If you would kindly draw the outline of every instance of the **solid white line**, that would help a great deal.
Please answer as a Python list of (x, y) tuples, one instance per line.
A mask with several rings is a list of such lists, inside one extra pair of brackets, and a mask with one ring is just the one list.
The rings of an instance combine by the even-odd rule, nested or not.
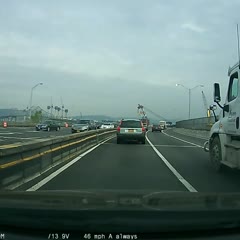
[(197, 190), (179, 174), (177, 171), (167, 160), (156, 148), (151, 142), (146, 135), (146, 138), (149, 143), (153, 149), (160, 158), (166, 165), (170, 170), (184, 186), (191, 192), (197, 192)]
[[(173, 148), (171, 147), (178, 148), (196, 148), (196, 146), (186, 145), (163, 145), (159, 144), (161, 145), (156, 144), (153, 146), (158, 147), (169, 147)], [(117, 145), (114, 143), (104, 143), (104, 145)], [(140, 145), (139, 143), (139, 146), (144, 147), (152, 147), (149, 145)]]
[(203, 146), (190, 142), (179, 138), (168, 134), (164, 132), (161, 132), (164, 134), (169, 137), (173, 138), (186, 143), (193, 145), (200, 148), (205, 148)]
[(172, 131), (178, 134), (181, 134), (182, 135), (191, 137), (196, 138), (203, 140), (208, 140), (208, 138), (198, 136), (191, 134), (184, 133), (175, 131), (174, 130)]
[(42, 180), (38, 183), (26, 190), (27, 191), (35, 191), (37, 190), (54, 178), (62, 172), (78, 161), (83, 157), (94, 150), (98, 147), (102, 145), (104, 143), (115, 137), (114, 135), (113, 137), (111, 137), (88, 150), (74, 159), (56, 171), (51, 174), (47, 177)]

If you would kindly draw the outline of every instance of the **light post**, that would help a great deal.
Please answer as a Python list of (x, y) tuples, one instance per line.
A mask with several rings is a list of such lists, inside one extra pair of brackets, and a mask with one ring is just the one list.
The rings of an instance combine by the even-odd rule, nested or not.
[(33, 94), (33, 90), (40, 85), (44, 85), (43, 84), (42, 82), (37, 84), (33, 87), (32, 87), (31, 91), (30, 104), (30, 108), (29, 111), (30, 109), (29, 113), (30, 112), (29, 116), (31, 120), (32, 112), (32, 102)]
[(191, 115), (191, 91), (196, 88), (199, 87), (204, 87), (204, 85), (198, 85), (192, 88), (188, 88), (181, 84), (176, 84), (176, 86), (180, 86), (186, 89), (187, 90), (188, 90), (189, 99), (188, 102), (189, 100), (188, 109), (189, 109), (188, 112), (188, 119), (190, 119)]

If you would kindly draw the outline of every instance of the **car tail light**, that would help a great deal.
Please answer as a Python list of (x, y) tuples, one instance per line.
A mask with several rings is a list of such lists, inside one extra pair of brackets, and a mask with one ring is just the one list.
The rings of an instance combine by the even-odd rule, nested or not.
[(145, 128), (143, 126), (142, 128), (142, 132), (145, 132)]
[(120, 126), (118, 126), (117, 129), (118, 132), (120, 132)]

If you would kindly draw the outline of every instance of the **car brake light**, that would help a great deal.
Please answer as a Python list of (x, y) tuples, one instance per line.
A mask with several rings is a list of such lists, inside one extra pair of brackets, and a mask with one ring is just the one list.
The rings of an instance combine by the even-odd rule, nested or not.
[(118, 126), (117, 129), (118, 132), (120, 132), (120, 126)]
[(142, 132), (145, 132), (145, 128), (143, 126), (142, 128)]

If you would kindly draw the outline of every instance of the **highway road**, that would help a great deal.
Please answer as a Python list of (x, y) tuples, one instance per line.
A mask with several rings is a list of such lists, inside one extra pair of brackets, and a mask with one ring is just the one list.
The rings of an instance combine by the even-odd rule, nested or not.
[(116, 137), (109, 140), (83, 154), (78, 158), (73, 160), (70, 164), (63, 166), (56, 171), (52, 172), (49, 176), (39, 178), (21, 187), (21, 190), (35, 191), (48, 190), (96, 190), (107, 189), (122, 190), (126, 189), (135, 190), (162, 191), (179, 191), (202, 192), (240, 192), (240, 172), (225, 168), (223, 173), (216, 173), (211, 166), (209, 159), (208, 153), (203, 151), (202, 146), (205, 140), (200, 138), (187, 136), (177, 133), (172, 129), (167, 129), (164, 133), (154, 132), (148, 132), (146, 145), (135, 143), (116, 144)]
[(0, 149), (14, 147), (27, 143), (32, 142), (36, 142), (44, 140), (58, 136), (62, 136), (64, 135), (71, 134), (71, 128), (61, 128), (60, 131), (49, 131), (51, 132), (43, 131), (36, 131), (34, 127), (10, 127), (6, 128), (0, 128)]

